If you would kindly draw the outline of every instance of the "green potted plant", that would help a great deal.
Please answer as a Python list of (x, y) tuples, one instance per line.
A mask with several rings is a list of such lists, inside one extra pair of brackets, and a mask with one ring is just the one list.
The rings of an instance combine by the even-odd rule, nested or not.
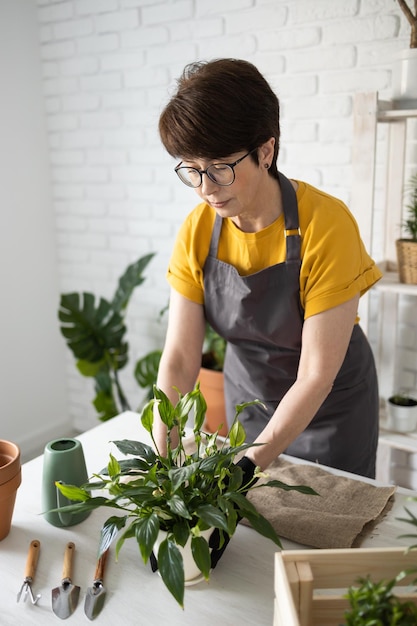
[[(415, 603), (409, 600), (405, 600), (395, 595), (396, 587), (407, 575), (415, 573), (416, 569), (400, 571), (393, 579), (374, 582), (369, 577), (357, 579), (358, 585), (354, 585), (348, 588), (347, 598), (349, 602), (349, 608), (345, 613), (346, 623), (342, 626), (363, 626), (367, 625), (382, 626), (414, 626), (417, 622), (417, 607)], [(417, 527), (417, 518), (408, 508), (404, 507), (408, 517), (397, 519)], [(397, 393), (395, 397), (399, 403), (404, 402), (404, 396)], [(404, 534), (399, 537), (417, 537), (415, 534)], [(408, 550), (414, 550), (417, 546), (409, 546)]]
[(359, 586), (352, 586), (348, 589), (347, 598), (351, 607), (345, 613), (345, 626), (415, 626), (417, 622), (417, 606), (411, 601), (403, 601), (394, 594), (395, 586), (406, 576), (406, 572), (401, 572), (392, 580), (373, 582), (369, 577), (358, 579)]
[(224, 382), (223, 369), (227, 342), (206, 322), (206, 329), (203, 347), (202, 362), (199, 374), (199, 379), (202, 392), (207, 402), (207, 407), (205, 427), (209, 432), (214, 432), (218, 431), (220, 435), (226, 436), (228, 431), (224, 395)]
[(407, 187), (409, 191), (409, 200), (406, 206), (408, 213), (407, 217), (402, 223), (402, 227), (403, 231), (408, 237), (401, 238), (396, 241), (396, 244), (400, 282), (410, 284), (417, 284), (417, 172), (410, 179)]
[[(227, 343), (207, 322), (203, 347), (201, 368), (198, 377), (201, 390), (207, 402), (206, 420), (204, 426), (207, 431), (212, 433), (217, 432), (224, 437), (228, 432), (224, 396), (224, 385), (223, 368)], [(160, 358), (162, 354), (162, 350), (156, 350), (141, 358), (135, 365), (135, 377), (139, 385), (147, 390), (147, 399), (152, 398), (153, 386), (156, 382)], [(160, 312), (162, 316), (166, 309)]]
[(412, 397), (407, 391), (399, 391), (388, 398), (387, 406), (388, 418), (388, 428), (395, 431), (402, 432), (409, 432), (415, 430), (417, 426), (417, 400)]
[(97, 298), (90, 292), (61, 294), (58, 316), (60, 321), (60, 330), (76, 360), (76, 367), (82, 375), (94, 378), (96, 395), (93, 404), (102, 421), (108, 420), (121, 412), (132, 409), (120, 382), (119, 373), (128, 363), (129, 347), (125, 337), (127, 329), (125, 322), (126, 311), (133, 291), (146, 280), (142, 274), (155, 253), (149, 253), (128, 266), (118, 282), (117, 288), (111, 301), (104, 298)]
[[(184, 606), (184, 587), (185, 583), (184, 562), (181, 548), (190, 545), (194, 562), (205, 579), (209, 578), (211, 561), (209, 544), (204, 532), (211, 528), (218, 529), (221, 549), (223, 538), (233, 536), (240, 518), (246, 517), (256, 531), (281, 546), (279, 538), (269, 522), (262, 516), (243, 494), (251, 489), (271, 487), (298, 491), (305, 494), (315, 494), (314, 490), (305, 486), (290, 486), (274, 479), (259, 487), (255, 481), (261, 473), (256, 471), (253, 479), (245, 484), (241, 467), (233, 461), (253, 444), (245, 444), (245, 432), (238, 419), (239, 414), (245, 407), (258, 401), (237, 406), (235, 419), (226, 441), (218, 441), (218, 433), (207, 435), (202, 429), (205, 417), (206, 403), (197, 383), (193, 391), (180, 396), (175, 407), (160, 389), (154, 387), (154, 397), (145, 406), (141, 415), (141, 421), (153, 444), (126, 440), (113, 442), (121, 453), (129, 457), (118, 461), (112, 454), (107, 468), (94, 475), (94, 479), (81, 488), (56, 483), (63, 495), (76, 503), (60, 509), (64, 511), (84, 511), (104, 506), (114, 508), (118, 515), (109, 517), (102, 527), (99, 551), (101, 555), (117, 537), (116, 558), (126, 538), (135, 538), (143, 560), (146, 564), (152, 554), (156, 554), (160, 574), (164, 583), (180, 605)], [(156, 409), (167, 428), (167, 454), (159, 453), (153, 434), (154, 413)], [(191, 432), (192, 449), (185, 428), (190, 415), (194, 415), (194, 425)], [(178, 444), (173, 448), (171, 444), (174, 429), (178, 434)], [(105, 490), (108, 494), (98, 496), (90, 493), (98, 490)], [(166, 534), (157, 549), (160, 530)]]

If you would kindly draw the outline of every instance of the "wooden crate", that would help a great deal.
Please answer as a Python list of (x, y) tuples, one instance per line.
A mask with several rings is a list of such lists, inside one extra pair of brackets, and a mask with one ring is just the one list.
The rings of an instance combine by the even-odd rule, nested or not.
[[(406, 552), (406, 547), (395, 548), (304, 550), (287, 550), (275, 554), (275, 585), (274, 626), (339, 626), (344, 623), (344, 612), (348, 607), (348, 601), (344, 596), (349, 586), (354, 585), (359, 577), (365, 577), (369, 575), (374, 582), (393, 579), (400, 571), (417, 567), (417, 551)], [(416, 578), (416, 573), (403, 579), (400, 586), (395, 588), (395, 594), (406, 600), (412, 599), (417, 605), (417, 594), (408, 585)]]

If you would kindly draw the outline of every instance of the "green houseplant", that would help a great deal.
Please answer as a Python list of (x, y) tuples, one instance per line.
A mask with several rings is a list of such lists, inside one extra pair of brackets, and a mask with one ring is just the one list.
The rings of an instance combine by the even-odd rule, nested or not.
[(206, 399), (208, 407), (206, 414), (205, 428), (210, 432), (214, 432), (218, 431), (220, 435), (226, 436), (228, 431), (226, 415), (224, 392), (224, 382), (223, 369), (227, 344), (226, 340), (219, 335), (207, 322), (204, 341), (201, 368), (199, 374), (199, 379), (202, 392)]
[[(125, 335), (127, 330), (125, 319), (128, 304), (134, 290), (146, 280), (142, 274), (155, 254), (149, 253), (128, 266), (119, 280), (113, 297), (110, 302), (103, 297), (97, 298), (90, 292), (61, 294), (58, 315), (60, 323), (60, 330), (76, 360), (76, 367), (82, 375), (94, 378), (96, 395), (93, 404), (102, 421), (108, 420), (121, 412), (131, 408), (120, 381), (119, 372), (128, 364), (129, 348)], [(137, 381), (140, 374), (136, 366), (135, 373)], [(155, 367), (155, 357), (148, 359)]]
[[(201, 390), (208, 404), (206, 415), (205, 428), (210, 432), (217, 432), (224, 437), (228, 433), (224, 397), (224, 389), (223, 368), (227, 343), (207, 322), (206, 324), (201, 366), (198, 378), (200, 382)], [(160, 349), (146, 355), (135, 364), (135, 377), (139, 385), (147, 390), (147, 400), (152, 397), (153, 387), (156, 383), (159, 363), (162, 353)], [(166, 309), (160, 312), (162, 316)]]
[[(408, 575), (417, 572), (415, 568), (401, 571), (393, 578), (376, 582), (372, 581), (370, 577), (359, 578), (357, 584), (348, 588), (347, 597), (350, 607), (345, 613), (346, 621), (343, 626), (414, 626), (417, 622), (417, 605), (410, 600), (406, 600), (396, 595), (396, 586)], [(408, 517), (397, 519), (417, 527), (417, 518), (408, 508), (404, 507)], [(405, 399), (403, 395), (397, 393), (396, 397), (399, 403)], [(404, 534), (399, 537), (412, 537), (417, 538), (416, 534)], [(407, 550), (414, 550), (417, 545), (412, 545)], [(414, 502), (417, 498), (411, 498)]]
[(215, 371), (223, 372), (224, 363), (227, 343), (225, 339), (220, 336), (207, 322), (203, 347), (202, 362), (202, 367)]
[[(106, 469), (95, 475), (94, 479), (82, 488), (56, 483), (65, 497), (77, 502), (61, 510), (84, 511), (104, 506), (114, 508), (119, 514), (108, 518), (102, 528), (99, 552), (103, 553), (117, 537), (116, 558), (126, 538), (135, 538), (144, 562), (148, 561), (153, 553), (157, 554), (158, 566), (163, 582), (181, 606), (184, 606), (184, 591), (185, 579), (183, 561), (179, 546), (185, 546), (190, 539), (194, 562), (207, 580), (210, 570), (210, 547), (202, 533), (209, 528), (218, 528), (221, 548), (223, 538), (233, 536), (240, 518), (246, 517), (256, 531), (280, 546), (280, 541), (271, 525), (255, 508), (243, 494), (248, 490), (267, 487), (295, 490), (305, 494), (315, 494), (314, 490), (305, 486), (290, 486), (274, 479), (259, 487), (255, 484), (259, 471), (249, 483), (243, 485), (243, 473), (241, 467), (234, 463), (236, 457), (255, 444), (245, 444), (245, 432), (238, 419), (239, 414), (245, 407), (259, 401), (237, 406), (235, 419), (227, 440), (218, 441), (217, 433), (206, 435), (202, 429), (205, 417), (206, 403), (197, 383), (193, 391), (180, 396), (175, 407), (160, 389), (154, 387), (154, 397), (145, 406), (141, 415), (142, 425), (150, 436), (153, 446), (137, 441), (115, 441), (118, 451), (130, 457), (118, 461), (112, 454)], [(156, 445), (153, 433), (154, 413), (156, 409), (167, 428), (167, 454), (161, 454)], [(195, 415), (191, 438), (194, 448), (187, 451), (188, 443), (185, 427), (190, 414)], [(157, 552), (155, 546), (160, 530), (167, 533)], [(174, 449), (171, 444), (173, 430), (178, 431), (178, 444)], [(105, 490), (107, 495), (90, 495), (96, 490)]]
[(395, 586), (406, 576), (406, 572), (402, 572), (393, 579), (386, 581), (372, 582), (369, 577), (358, 579), (359, 586), (350, 586), (347, 595), (350, 606), (349, 610), (345, 612), (346, 626), (415, 626), (417, 622), (417, 607), (412, 601), (403, 601), (394, 594)]
[[(368, 577), (358, 579), (358, 585), (349, 587), (347, 597), (350, 607), (345, 613), (346, 623), (342, 626), (414, 626), (417, 622), (417, 607), (415, 603), (409, 600), (405, 600), (395, 595), (395, 588), (407, 575), (415, 573), (417, 569), (402, 570), (392, 579), (375, 582)], [(404, 507), (408, 517), (397, 519), (417, 527), (417, 518), (408, 508)], [(404, 395), (398, 394), (396, 396), (398, 403), (404, 402)], [(400, 536), (417, 538), (417, 534), (405, 534)], [(408, 550), (415, 550), (417, 545), (411, 545)], [(409, 499), (416, 501), (415, 496)]]
[(415, 430), (417, 426), (417, 402), (407, 391), (401, 391), (389, 397), (387, 402), (388, 422), (388, 428), (401, 432), (410, 432)]

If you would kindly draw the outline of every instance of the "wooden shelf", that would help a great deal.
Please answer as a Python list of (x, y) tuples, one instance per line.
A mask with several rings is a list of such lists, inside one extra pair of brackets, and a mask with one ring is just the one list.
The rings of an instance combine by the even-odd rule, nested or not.
[[(398, 355), (399, 313), (401, 306), (398, 295), (417, 296), (417, 285), (400, 283), (396, 264), (397, 254), (394, 234), (403, 220), (404, 190), (407, 136), (411, 127), (407, 120), (417, 119), (417, 100), (379, 100), (377, 91), (355, 94), (354, 100), (352, 160), (353, 178), (351, 208), (357, 220), (363, 241), (367, 249), (372, 251), (375, 240), (374, 212), (376, 207), (375, 188), (377, 153), (381, 148), (377, 133), (378, 123), (388, 126), (384, 135), (384, 142), (387, 149), (384, 166), (383, 192), (377, 204), (382, 213), (379, 236), (381, 240), (381, 256), (384, 262), (378, 263), (384, 277), (372, 288), (379, 293), (377, 314), (372, 321), (375, 338), (374, 354), (378, 375), (380, 397), (386, 399), (399, 384), (400, 371), (398, 365)], [(417, 432), (401, 433), (386, 430), (387, 420), (380, 414), (380, 433), (377, 466), (377, 474), (385, 483), (398, 480), (395, 450), (400, 450), (410, 454), (417, 453)], [(368, 334), (370, 321), (370, 297), (362, 298), (360, 314), (362, 327)], [(410, 487), (412, 469), (407, 462), (404, 476), (400, 479), (405, 487)]]
[(395, 100), (391, 101), (379, 101), (378, 103), (377, 122), (393, 122), (397, 120), (400, 121), (405, 119), (417, 117), (417, 100), (408, 100), (406, 101)]
[(379, 291), (393, 293), (417, 296), (417, 285), (401, 283), (399, 280), (398, 273), (395, 271), (385, 271), (382, 267), (381, 269), (384, 273), (383, 277), (375, 286)]
[(379, 438), (379, 442), (387, 445), (396, 449), (404, 450), (404, 451), (412, 453), (417, 453), (417, 432), (412, 432), (402, 433), (386, 430), (381, 426)]

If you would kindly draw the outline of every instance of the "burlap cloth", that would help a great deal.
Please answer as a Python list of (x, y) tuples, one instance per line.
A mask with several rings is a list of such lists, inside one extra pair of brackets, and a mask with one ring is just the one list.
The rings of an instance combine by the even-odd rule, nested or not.
[(379, 487), (357, 480), (335, 475), (317, 466), (304, 464), (292, 463), (280, 458), (267, 468), (268, 479), (260, 479), (258, 485), (267, 480), (276, 479), (291, 485), (306, 485), (313, 488), (320, 496), (305, 495), (297, 492), (273, 488), (256, 489), (249, 492), (248, 497), (262, 515), (268, 519), (279, 536), (304, 545), (317, 548), (349, 548), (359, 545), (364, 536), (374, 527), (378, 517), (392, 506), (392, 497), (395, 491), (395, 486)]

